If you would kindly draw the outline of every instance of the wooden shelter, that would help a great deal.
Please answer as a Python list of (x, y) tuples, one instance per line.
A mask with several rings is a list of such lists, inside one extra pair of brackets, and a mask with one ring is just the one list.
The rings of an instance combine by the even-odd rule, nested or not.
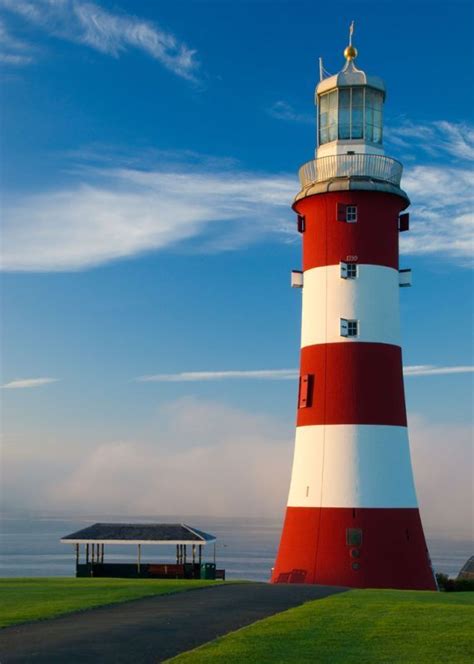
[[(97, 523), (62, 538), (60, 542), (74, 545), (76, 560), (76, 576), (167, 578), (225, 578), (225, 570), (216, 571), (215, 558), (215, 536), (184, 524), (152, 523), (148, 524), (126, 523)], [(141, 563), (142, 545), (176, 545), (176, 561), (169, 564), (161, 564)], [(106, 545), (137, 545), (137, 563), (108, 563), (104, 561)], [(214, 559), (212, 563), (202, 561), (202, 547), (214, 542)], [(81, 561), (81, 545), (84, 557)]]

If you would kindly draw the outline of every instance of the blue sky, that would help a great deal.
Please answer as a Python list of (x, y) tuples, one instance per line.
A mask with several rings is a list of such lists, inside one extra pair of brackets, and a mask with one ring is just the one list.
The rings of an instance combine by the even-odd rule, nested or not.
[[(3, 315), (2, 384), (5, 471), (8, 506), (90, 509), (89, 496), (100, 478), (107, 477), (99, 496), (106, 509), (146, 511), (151, 502), (158, 511), (190, 510), (278, 514), (286, 498), (291, 458), (299, 342), (300, 294), (289, 289), (289, 272), (300, 265), (300, 248), (290, 204), (297, 189), (296, 169), (313, 155), (315, 136), (313, 96), (319, 55), (330, 73), (341, 69), (349, 22), (356, 19), (354, 42), (359, 50), (358, 66), (385, 79), (388, 90), (385, 112), (385, 150), (406, 165), (403, 186), (411, 199), (412, 232), (403, 235), (402, 266), (413, 268), (414, 287), (401, 291), (403, 339), (407, 397), (420, 502), (433, 529), (448, 530), (456, 508), (469, 502), (472, 449), (470, 445), (472, 362), (471, 296), (473, 127), (472, 122), (472, 11), (468, 3), (339, 3), (337, 7), (301, 2), (84, 2), (80, 0), (0, 0), (3, 74)], [(451, 512), (439, 506), (436, 481), (448, 454), (453, 473), (463, 466)], [(270, 376), (218, 377), (214, 372), (277, 371)], [(205, 379), (179, 379), (181, 372), (209, 372)], [(204, 483), (210, 487), (205, 500), (189, 486)], [(123, 482), (133, 489), (133, 500), (123, 501)], [(147, 459), (153, 469), (144, 479), (141, 470)], [(149, 375), (169, 376), (155, 381), (136, 380)], [(223, 464), (235, 468), (231, 477)], [(175, 477), (171, 486), (160, 480)]]

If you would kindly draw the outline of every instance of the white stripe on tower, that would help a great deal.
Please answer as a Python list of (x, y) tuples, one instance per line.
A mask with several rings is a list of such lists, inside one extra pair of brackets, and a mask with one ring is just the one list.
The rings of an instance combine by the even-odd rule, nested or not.
[(297, 427), (294, 458), (288, 502), (288, 506), (312, 507), (361, 508), (417, 508), (417, 503), (412, 474), (407, 429), (403, 427), (374, 425), (315, 425)]
[[(357, 266), (357, 279), (342, 279), (340, 265), (331, 265), (309, 269), (304, 272), (304, 281), (302, 310), (301, 347), (332, 342), (370, 342), (400, 345), (399, 298), (399, 275), (398, 270), (383, 266), (362, 264)], [(340, 318), (359, 320), (359, 335), (353, 338), (340, 336)]]

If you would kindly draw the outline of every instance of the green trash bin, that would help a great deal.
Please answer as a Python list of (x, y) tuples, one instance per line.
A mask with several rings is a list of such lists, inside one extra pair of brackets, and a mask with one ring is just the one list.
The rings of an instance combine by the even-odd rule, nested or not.
[(200, 570), (200, 579), (215, 580), (216, 576), (216, 565), (213, 563), (202, 563)]

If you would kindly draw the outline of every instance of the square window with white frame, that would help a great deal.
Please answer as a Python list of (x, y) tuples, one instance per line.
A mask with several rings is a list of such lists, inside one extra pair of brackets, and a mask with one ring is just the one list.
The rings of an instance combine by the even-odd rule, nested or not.
[(340, 262), (340, 274), (341, 278), (346, 279), (353, 279), (357, 278), (357, 263), (352, 263)]
[(357, 222), (357, 206), (355, 205), (347, 205), (346, 208), (346, 222), (349, 223), (353, 223)]
[(357, 320), (345, 319), (340, 318), (340, 335), (344, 337), (354, 337), (358, 336), (359, 332), (359, 324)]

